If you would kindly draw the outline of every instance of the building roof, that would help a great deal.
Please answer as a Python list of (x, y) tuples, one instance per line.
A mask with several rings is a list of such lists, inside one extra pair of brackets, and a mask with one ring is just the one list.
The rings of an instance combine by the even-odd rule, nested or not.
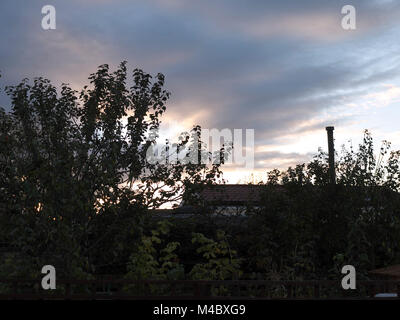
[(225, 184), (223, 185), (210, 185), (205, 187), (200, 193), (200, 197), (205, 203), (210, 204), (219, 204), (230, 205), (228, 204), (236, 205), (250, 203), (256, 203), (260, 201), (262, 193), (266, 190), (266, 185), (256, 185), (234, 184)]
[(377, 269), (369, 271), (369, 273), (371, 276), (380, 278), (396, 280), (400, 280), (400, 265), (394, 265), (388, 267)]

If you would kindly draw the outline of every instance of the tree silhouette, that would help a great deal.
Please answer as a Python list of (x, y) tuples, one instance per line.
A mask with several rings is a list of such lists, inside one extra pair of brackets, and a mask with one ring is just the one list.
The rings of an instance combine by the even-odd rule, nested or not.
[[(156, 142), (157, 134), (170, 94), (164, 87), (165, 77), (158, 73), (154, 78), (140, 69), (133, 70), (132, 83), (129, 88), (126, 62), (122, 62), (115, 72), (111, 72), (107, 64), (101, 65), (96, 72), (90, 75), (90, 85), (77, 92), (64, 83), (59, 93), (49, 80), (40, 77), (35, 79), (32, 85), (27, 78), (17, 85), (5, 88), (11, 99), (11, 112), (0, 111), (0, 156), (1, 202), (5, 207), (2, 212), (2, 238), (16, 249), (11, 261), (25, 270), (14, 274), (38, 272), (43, 264), (53, 264), (60, 267), (68, 275), (94, 271), (94, 260), (111, 263), (120, 249), (123, 237), (140, 237), (140, 222), (147, 209), (156, 208), (164, 204), (178, 201), (182, 196), (183, 190), (215, 182), (220, 178), (220, 162), (209, 165), (187, 161), (178, 163), (154, 163), (148, 161), (147, 152)], [(191, 134), (187, 133), (179, 143), (181, 148), (189, 147), (195, 142), (189, 137), (201, 133), (201, 127), (194, 126)], [(25, 261), (21, 265), (14, 262)]]

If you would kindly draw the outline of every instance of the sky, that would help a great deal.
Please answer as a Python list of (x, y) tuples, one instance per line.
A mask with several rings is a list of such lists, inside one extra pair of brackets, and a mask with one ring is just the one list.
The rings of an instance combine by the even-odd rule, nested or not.
[[(338, 150), (342, 144), (356, 144), (361, 141), (364, 128), (371, 131), (378, 150), (383, 139), (391, 141), (394, 149), (400, 149), (400, 1), (380, 0), (282, 0), (276, 1), (200, 0), (93, 0), (43, 1), (1, 0), (0, 5), (0, 87), (16, 84), (24, 78), (47, 77), (57, 86), (67, 82), (76, 90), (89, 83), (87, 78), (99, 65), (107, 63), (113, 68), (126, 59), (130, 71), (137, 67), (151, 74), (163, 73), (166, 77), (166, 88), (172, 93), (163, 122), (164, 133), (171, 134), (186, 130), (197, 124), (210, 129), (254, 129), (255, 141), (255, 169), (250, 170), (238, 165), (229, 166), (224, 172), (230, 183), (245, 182), (252, 173), (263, 179), (267, 171), (276, 168), (284, 169), (310, 160), (320, 147), (327, 149), (325, 126), (335, 126), (335, 143)], [(53, 5), (56, 10), (56, 30), (43, 30), (41, 8), (46, 5)], [(342, 7), (349, 4), (356, 8), (356, 30), (342, 29)], [(10, 103), (3, 91), (0, 95), (0, 105), (9, 111)]]

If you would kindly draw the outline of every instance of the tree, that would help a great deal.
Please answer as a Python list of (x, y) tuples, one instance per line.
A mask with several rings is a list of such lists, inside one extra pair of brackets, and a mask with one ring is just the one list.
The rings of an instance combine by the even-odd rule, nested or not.
[[(111, 263), (128, 249), (121, 244), (140, 238), (141, 224), (148, 210), (181, 199), (184, 190), (208, 183), (214, 183), (220, 178), (220, 162), (207, 165), (190, 161), (179, 163), (152, 163), (148, 161), (148, 149), (156, 143), (157, 133), (170, 93), (164, 89), (165, 76), (159, 73), (154, 77), (137, 68), (133, 72), (133, 83), (129, 88), (126, 62), (122, 62), (115, 72), (111, 72), (107, 64), (99, 66), (97, 72), (90, 75), (90, 85), (77, 92), (64, 83), (59, 93), (47, 78), (35, 78), (32, 85), (26, 78), (18, 85), (5, 88), (11, 99), (11, 112), (0, 111), (0, 173), (1, 203), (6, 206), (2, 212), (3, 230), (2, 237), (16, 249), (13, 257), (22, 261), (33, 260), (21, 265), (33, 265), (32, 270), (40, 270), (42, 264), (55, 264), (68, 276), (84, 272), (94, 272), (98, 263)], [(202, 129), (196, 125), (190, 133), (183, 134), (179, 146), (190, 148), (195, 141), (189, 137), (198, 136)]]
[(400, 252), (397, 244), (400, 239), (400, 187), (400, 151), (391, 151), (389, 142), (383, 141), (382, 146), (376, 156), (371, 134), (365, 130), (363, 140), (357, 150), (343, 146), (336, 163), (337, 184), (333, 186), (329, 183), (328, 158), (326, 153), (320, 151), (309, 164), (298, 165), (283, 172), (276, 169), (268, 173), (267, 188), (262, 200), (261, 209), (255, 209), (249, 223), (250, 235), (241, 241), (241, 252), (249, 253), (246, 269), (261, 273), (263, 278), (275, 275), (284, 279), (317, 279), (333, 277), (337, 278), (343, 265), (350, 264), (355, 266), (360, 277), (367, 277), (370, 269), (400, 263)]

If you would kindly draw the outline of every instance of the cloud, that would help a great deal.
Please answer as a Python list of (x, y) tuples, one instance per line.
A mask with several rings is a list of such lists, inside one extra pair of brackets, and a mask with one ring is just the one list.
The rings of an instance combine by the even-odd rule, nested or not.
[(295, 152), (287, 153), (282, 152), (278, 151), (265, 151), (263, 152), (258, 152), (256, 158), (255, 157), (256, 163), (256, 168), (286, 168), (290, 166), (294, 166), (298, 164), (306, 163), (311, 160), (316, 153), (306, 153), (304, 154)]
[[(67, 82), (77, 88), (88, 82), (87, 78), (100, 64), (107, 63), (114, 67), (122, 60), (128, 60), (131, 69), (138, 67), (152, 73), (163, 72), (166, 76), (166, 85), (172, 95), (164, 122), (180, 121), (185, 128), (197, 122), (205, 128), (255, 128), (256, 146), (271, 145), (292, 148), (293, 141), (308, 137), (331, 124), (352, 130), (362, 116), (366, 125), (372, 124), (363, 111), (368, 106), (395, 104), (399, 98), (400, 45), (397, 41), (400, 33), (400, 4), (395, 1), (352, 0), (357, 12), (357, 30), (353, 32), (343, 30), (340, 23), (342, 16), (339, 9), (348, 2), (311, 0), (297, 1), (282, 0), (278, 1), (210, 1), (163, 0), (135, 1), (116, 0), (54, 1), (57, 12), (57, 31), (43, 31), (40, 26), (42, 1), (4, 0), (1, 5), (0, 22), (0, 58), (3, 77), (1, 84), (14, 84), (25, 77), (46, 76), (56, 83)], [(273, 164), (300, 161), (302, 156), (287, 158), (292, 153), (287, 150), (282, 155), (282, 161), (271, 158), (271, 154), (260, 153), (258, 160)], [(319, 146), (298, 142), (302, 149), (299, 155), (305, 155)], [(9, 105), (3, 93), (0, 97), (0, 105)]]

